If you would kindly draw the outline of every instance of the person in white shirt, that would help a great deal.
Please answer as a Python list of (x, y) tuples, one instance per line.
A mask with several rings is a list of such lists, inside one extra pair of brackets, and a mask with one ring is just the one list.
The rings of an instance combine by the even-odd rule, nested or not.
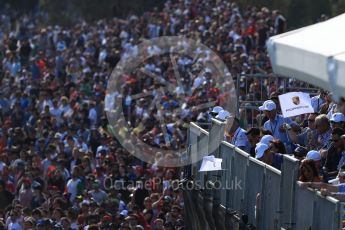
[(90, 126), (95, 126), (97, 122), (97, 112), (95, 106), (95, 102), (91, 102), (90, 104), (90, 108), (88, 116), (88, 118), (90, 122)]
[(10, 214), (10, 215), (6, 221), (7, 229), (10, 230), (21, 230), (23, 229), (19, 219), (19, 213), (17, 211), (13, 210), (12, 210)]
[(116, 108), (116, 99), (119, 95), (118, 91), (113, 93), (107, 93), (105, 97), (105, 108), (104, 110), (108, 112), (109, 111), (110, 111)]
[(205, 76), (201, 75), (200, 75), (194, 79), (193, 84), (193, 88), (195, 89), (202, 85), (206, 80)]
[(311, 104), (313, 108), (315, 113), (318, 113), (320, 111), (321, 107), (321, 105), (325, 102), (325, 98), (326, 92), (322, 90), (321, 90), (319, 94), (311, 98)]
[(81, 190), (81, 181), (78, 177), (78, 173), (76, 169), (77, 168), (74, 168), (72, 174), (72, 178), (68, 180), (67, 185), (67, 192), (71, 194), (70, 197), (70, 202), (73, 203), (79, 192), (80, 194)]
[(50, 109), (50, 114), (54, 117), (55, 117), (59, 125), (60, 124), (63, 122), (62, 115), (61, 117), (63, 110), (58, 106), (58, 102), (57, 100), (53, 100), (53, 105)]
[(60, 104), (60, 108), (64, 114), (68, 113), (71, 108), (68, 102), (68, 101), (67, 97), (63, 96), (62, 98), (61, 96)]

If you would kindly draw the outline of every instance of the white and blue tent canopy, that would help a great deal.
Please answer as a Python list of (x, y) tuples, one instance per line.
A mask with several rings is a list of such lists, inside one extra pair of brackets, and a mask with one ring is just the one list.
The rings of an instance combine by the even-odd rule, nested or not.
[(267, 46), (274, 73), (281, 75), (295, 78), (307, 82), (316, 86), (332, 92), (335, 99), (341, 96), (345, 96), (345, 13), (326, 21), (285, 33), (271, 37), (267, 42)]

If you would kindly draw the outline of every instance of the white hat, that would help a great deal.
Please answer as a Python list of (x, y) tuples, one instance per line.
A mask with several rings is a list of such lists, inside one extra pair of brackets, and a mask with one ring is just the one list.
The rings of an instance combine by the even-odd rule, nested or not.
[(335, 123), (341, 122), (345, 122), (345, 118), (344, 114), (340, 113), (334, 113), (331, 118), (330, 121), (333, 122), (337, 122)]
[(338, 177), (337, 178), (330, 180), (328, 180), (328, 183), (333, 185), (337, 185), (341, 182), (340, 181)]
[(264, 144), (269, 145), (270, 142), (274, 139), (273, 136), (269, 135), (264, 135), (261, 139), (259, 143), (260, 143)]
[(269, 147), (268, 145), (262, 143), (258, 143), (256, 146), (255, 151), (256, 155), (255, 158), (258, 159), (262, 158), (265, 152)]
[(212, 113), (217, 113), (217, 114), (222, 110), (224, 109), (220, 106), (216, 106), (212, 109)]
[(121, 215), (125, 217), (127, 217), (128, 213), (128, 211), (127, 210), (123, 210), (120, 212), (120, 216)]
[(207, 68), (205, 68), (205, 73), (212, 73), (211, 69)]
[(90, 201), (88, 200), (83, 200), (81, 203), (81, 205), (90, 205)]
[(225, 120), (232, 115), (227, 111), (225, 110), (220, 110), (222, 111), (219, 111), (218, 115), (215, 117), (218, 119)]
[(272, 101), (272, 100), (268, 100), (264, 102), (262, 106), (259, 107), (259, 110), (262, 111), (271, 111), (276, 109), (276, 105), (275, 102)]
[(312, 150), (308, 152), (306, 156), (306, 159), (310, 160), (309, 159), (316, 161), (317, 161), (321, 160), (321, 156), (319, 151), (313, 150)]
[(57, 133), (59, 132), (55, 133), (54, 138), (57, 139), (61, 140), (62, 136), (61, 133)]

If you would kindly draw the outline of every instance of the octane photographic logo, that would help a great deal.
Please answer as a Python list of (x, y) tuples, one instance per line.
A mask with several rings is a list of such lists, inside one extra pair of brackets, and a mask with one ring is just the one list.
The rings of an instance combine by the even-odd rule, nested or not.
[[(214, 144), (212, 148), (199, 144), (196, 157), (189, 151), (197, 146), (199, 142), (208, 143), (208, 136), (204, 135), (197, 140), (192, 146), (187, 146), (189, 124), (196, 119), (201, 112), (208, 113), (210, 108), (220, 105), (232, 114), (236, 114), (237, 106), (237, 99), (232, 77), (226, 66), (218, 55), (209, 48), (198, 42), (184, 37), (166, 36), (143, 41), (136, 46), (125, 47), (126, 51), (114, 69), (108, 81), (107, 91), (105, 99), (105, 106), (108, 120), (113, 134), (121, 144), (125, 148), (136, 157), (148, 163), (155, 163), (159, 166), (168, 167), (182, 167), (197, 162), (217, 148)], [(208, 131), (212, 134), (212, 126)], [(156, 122), (152, 124), (153, 117)]]

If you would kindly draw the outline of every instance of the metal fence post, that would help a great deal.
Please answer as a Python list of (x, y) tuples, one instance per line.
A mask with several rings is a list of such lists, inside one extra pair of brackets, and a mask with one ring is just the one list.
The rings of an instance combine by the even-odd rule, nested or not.
[[(222, 214), (221, 205), (221, 195), (224, 193), (221, 193), (221, 188), (219, 187), (221, 176), (223, 175), (223, 171), (216, 171), (207, 173), (209, 177), (208, 179), (212, 185), (211, 193), (213, 204), (212, 213), (213, 219), (214, 217), (216, 229), (224, 229), (224, 223)], [(215, 119), (212, 119), (211, 128), (209, 132), (208, 145), (208, 155), (213, 154), (217, 158), (221, 157), (220, 150), (220, 144), (224, 138), (224, 131), (225, 123)], [(221, 164), (224, 165), (224, 163)]]
[(280, 200), (280, 222), (282, 226), (288, 228), (292, 228), (295, 222), (294, 216), (295, 206), (294, 207), (295, 201), (295, 191), (296, 181), (298, 180), (299, 170), (299, 161), (292, 156), (284, 155), (284, 158), (282, 166), (281, 175), (281, 182), (280, 189), (281, 193)]
[(265, 174), (263, 186), (263, 199), (262, 203), (263, 203), (262, 217), (263, 229), (270, 229), (277, 230), (280, 225), (280, 202), (281, 192), (280, 188), (281, 180), (281, 171), (269, 165), (265, 165)]

